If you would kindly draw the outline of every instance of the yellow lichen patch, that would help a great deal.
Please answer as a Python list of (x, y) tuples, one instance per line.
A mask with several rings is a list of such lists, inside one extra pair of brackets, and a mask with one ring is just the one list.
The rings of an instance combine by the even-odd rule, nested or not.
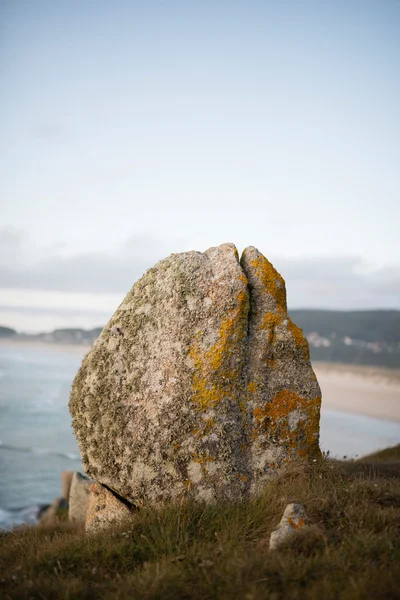
[(294, 340), (297, 347), (300, 348), (304, 355), (307, 361), (310, 359), (309, 346), (308, 342), (301, 329), (292, 322), (290, 318), (288, 318), (288, 328)]
[(234, 250), (234, 255), (237, 261), (239, 262), (239, 258), (238, 249), (237, 251), (236, 246)]
[(250, 263), (255, 270), (256, 275), (265, 287), (267, 293), (271, 294), (277, 303), (277, 305), (286, 311), (287, 310), (285, 282), (282, 277), (265, 257), (261, 255)]
[(199, 410), (206, 410), (215, 406), (223, 399), (228, 397), (233, 398), (237, 395), (237, 388), (242, 366), (241, 361), (235, 361), (235, 354), (240, 353), (240, 344), (247, 332), (247, 317), (249, 309), (248, 293), (241, 289), (236, 298), (235, 306), (222, 321), (220, 327), (218, 340), (207, 352), (201, 348), (201, 335), (199, 335), (190, 349), (189, 355), (194, 360), (193, 391), (193, 398)]
[[(305, 456), (319, 453), (318, 442), (319, 423), (321, 400), (320, 396), (310, 400), (304, 398), (289, 390), (283, 390), (276, 394), (272, 401), (254, 409), (253, 413), (254, 419), (253, 439), (262, 434), (275, 443), (278, 443), (287, 450), (289, 454), (296, 454)], [(299, 417), (294, 428), (289, 425), (289, 416), (296, 411)]]
[(252, 382), (249, 382), (247, 388), (248, 386), (248, 392), (251, 393), (255, 393), (257, 389), (257, 387), (254, 381), (250, 381)]

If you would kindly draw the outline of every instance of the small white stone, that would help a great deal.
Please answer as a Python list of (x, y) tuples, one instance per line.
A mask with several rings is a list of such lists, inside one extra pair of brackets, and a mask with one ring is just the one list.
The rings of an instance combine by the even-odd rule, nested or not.
[(275, 550), (300, 530), (305, 527), (307, 518), (303, 506), (299, 504), (292, 503), (287, 505), (282, 518), (276, 530), (271, 533), (269, 546), (271, 550)]

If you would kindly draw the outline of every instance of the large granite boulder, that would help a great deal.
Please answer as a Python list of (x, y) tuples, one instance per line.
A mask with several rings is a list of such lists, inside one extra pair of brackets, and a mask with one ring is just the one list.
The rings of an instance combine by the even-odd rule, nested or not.
[(308, 344), (302, 333), (287, 316), (285, 282), (271, 264), (253, 246), (244, 251), (240, 263), (235, 245), (225, 244), (202, 253), (192, 252), (172, 255), (151, 268), (131, 289), (85, 358), (74, 381), (70, 399), (70, 410), (86, 473), (136, 506), (154, 505), (167, 500), (176, 501), (185, 496), (208, 502), (220, 499), (236, 500), (260, 490), (264, 481), (287, 460), (318, 455), (320, 390), (309, 359)]

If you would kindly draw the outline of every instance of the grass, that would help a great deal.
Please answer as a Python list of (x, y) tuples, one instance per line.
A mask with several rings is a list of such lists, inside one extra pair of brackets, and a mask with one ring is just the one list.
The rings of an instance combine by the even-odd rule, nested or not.
[[(355, 600), (368, 598), (393, 600), (400, 597), (400, 445), (363, 461), (340, 463), (324, 458), (321, 462), (295, 464), (266, 486), (263, 495), (256, 500), (238, 505), (220, 505), (209, 507), (187, 504), (178, 507), (168, 506), (161, 511), (144, 510), (117, 529), (100, 534), (88, 536), (63, 521), (57, 526), (26, 527), (0, 534), (0, 597), (7, 599), (172, 599), (272, 599)], [(301, 502), (314, 525), (293, 539), (286, 547), (272, 553), (268, 549), (269, 535), (279, 522), (288, 502)], [(378, 468), (390, 465), (390, 475)]]

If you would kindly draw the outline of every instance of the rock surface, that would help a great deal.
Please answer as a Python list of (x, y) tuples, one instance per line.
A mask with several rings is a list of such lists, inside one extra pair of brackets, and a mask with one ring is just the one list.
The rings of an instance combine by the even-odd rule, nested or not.
[(97, 482), (90, 485), (88, 507), (87, 512), (85, 529), (87, 533), (95, 533), (104, 529), (117, 525), (131, 516), (131, 510), (110, 491)]
[(172, 255), (148, 271), (131, 289), (85, 358), (74, 381), (70, 399), (70, 408), (85, 472), (136, 506), (153, 505), (169, 500), (176, 501), (185, 496), (208, 502), (221, 498), (235, 500), (259, 491), (265, 478), (271, 477), (284, 461), (318, 454), (320, 390), (309, 360), (308, 343), (301, 332), (287, 316), (285, 283), (273, 266), (253, 246), (244, 250), (240, 264), (234, 244), (225, 244), (202, 253), (192, 252)]
[(62, 496), (68, 503), (69, 501), (69, 497), (72, 480), (74, 473), (74, 471), (62, 471), (61, 474), (61, 480)]
[(69, 521), (77, 525), (85, 525), (89, 501), (89, 492), (91, 485), (95, 482), (79, 472), (74, 472), (71, 483), (69, 498)]
[(271, 533), (269, 546), (271, 550), (275, 550), (288, 541), (297, 532), (304, 529), (306, 527), (307, 519), (303, 505), (292, 503), (287, 505), (282, 518), (276, 530)]
[(67, 501), (63, 498), (57, 498), (49, 507), (40, 514), (39, 519), (39, 524), (53, 524), (59, 521), (63, 521), (67, 519), (68, 515), (68, 510), (69, 506)]

